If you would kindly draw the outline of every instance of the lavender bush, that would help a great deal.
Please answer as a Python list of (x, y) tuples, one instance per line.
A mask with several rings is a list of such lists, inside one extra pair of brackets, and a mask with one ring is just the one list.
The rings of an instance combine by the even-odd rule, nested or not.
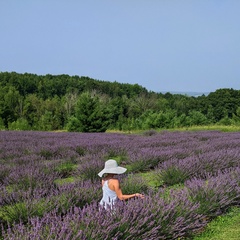
[[(178, 239), (184, 237), (191, 237), (194, 232), (204, 227), (211, 218), (223, 213), (231, 206), (240, 204), (240, 154), (239, 150), (240, 138), (240, 133), (223, 133), (215, 131), (201, 132), (166, 132), (138, 135), (130, 135), (110, 133), (59, 133), (22, 131), (1, 131), (0, 136), (0, 223), (2, 227), (1, 232), (3, 239), (168, 239)], [(97, 174), (104, 166), (104, 161), (109, 158), (115, 158), (119, 164), (128, 168), (128, 172), (120, 178), (123, 190), (127, 193), (138, 192), (146, 193), (145, 200), (135, 199), (118, 203), (114, 212), (99, 209), (98, 203), (102, 197), (101, 186), (101, 180)], [(144, 174), (150, 170), (161, 188), (150, 189)], [(64, 181), (69, 178), (73, 178), (72, 182)]]
[(161, 180), (163, 181), (165, 185), (170, 186), (177, 184), (185, 183), (184, 182), (185, 180), (189, 178), (189, 172), (182, 168), (179, 168), (173, 165), (165, 169), (160, 171), (156, 171), (157, 177), (159, 180), (160, 182)]
[(93, 182), (98, 179), (99, 181), (99, 177), (98, 174), (102, 169), (104, 165), (104, 162), (99, 155), (95, 154), (94, 156), (93, 154), (91, 155), (89, 154), (84, 157), (81, 164), (79, 164), (79, 165), (75, 172), (75, 176), (79, 176), (83, 179), (86, 180), (90, 180)]
[(86, 206), (82, 209), (76, 208), (72, 209), (63, 217), (54, 212), (46, 215), (40, 219), (38, 218), (30, 219), (28, 225), (20, 224), (8, 229), (3, 233), (4, 239), (26, 239), (30, 236), (34, 239), (77, 239), (81, 237), (80, 239), (177, 239), (183, 236), (190, 236), (191, 231), (201, 228), (206, 224), (203, 219), (203, 217), (194, 211), (198, 208), (198, 204), (193, 204), (187, 200), (185, 192), (183, 192), (171, 197), (171, 200), (166, 201), (159, 197), (159, 193), (155, 195), (150, 196), (143, 200), (136, 199), (126, 202), (128, 203), (120, 202), (115, 206), (114, 211), (102, 209), (95, 203)]
[(225, 212), (231, 206), (236, 205), (240, 203), (240, 192), (239, 181), (233, 176), (237, 172), (227, 171), (223, 173), (221, 171), (217, 176), (211, 177), (207, 180), (199, 179), (194, 178), (186, 182), (185, 185), (188, 191), (190, 198), (193, 202), (200, 203), (200, 207), (198, 210), (199, 213), (205, 215), (209, 217), (214, 217), (219, 215)]

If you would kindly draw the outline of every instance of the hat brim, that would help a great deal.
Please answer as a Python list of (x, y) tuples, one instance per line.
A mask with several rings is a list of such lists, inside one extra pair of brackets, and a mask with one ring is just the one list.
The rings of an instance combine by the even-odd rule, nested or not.
[(103, 169), (102, 171), (98, 173), (98, 176), (102, 177), (103, 174), (107, 173), (118, 174), (122, 174), (127, 171), (127, 169), (123, 167), (119, 167), (119, 166), (115, 168), (113, 168)]

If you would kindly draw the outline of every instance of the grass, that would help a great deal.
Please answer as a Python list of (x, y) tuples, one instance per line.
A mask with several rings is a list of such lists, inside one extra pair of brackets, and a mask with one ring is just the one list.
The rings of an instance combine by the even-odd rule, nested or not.
[(75, 177), (71, 176), (70, 177), (59, 179), (57, 179), (53, 182), (56, 183), (58, 185), (62, 185), (76, 182), (77, 179)]
[[(240, 131), (240, 125), (223, 125), (213, 124), (215, 125), (197, 126), (193, 126), (177, 128), (165, 129), (155, 129), (156, 132), (167, 131), (206, 131), (208, 130), (213, 131), (232, 132), (236, 132)], [(135, 134), (140, 134), (149, 130), (145, 129), (147, 130), (139, 130), (123, 131), (115, 130), (111, 129), (113, 130), (107, 130), (107, 132), (112, 133), (116, 133)]]
[(192, 131), (198, 131), (215, 130), (225, 132), (236, 132), (240, 131), (240, 126), (232, 125), (227, 126), (223, 125), (208, 125), (206, 126), (195, 126), (179, 128), (174, 129), (172, 130), (187, 131), (185, 130)]
[(137, 174), (139, 175), (147, 182), (148, 186), (153, 187), (151, 188), (155, 188), (159, 187), (163, 185), (163, 181), (162, 181), (156, 177), (156, 172), (154, 171), (150, 171), (148, 172), (144, 172)]
[(192, 239), (195, 240), (239, 240), (240, 238), (240, 208), (234, 207), (225, 215), (223, 215), (216, 218), (216, 219), (209, 223), (204, 232)]
[(61, 174), (64, 178), (70, 177), (73, 171), (77, 169), (78, 165), (67, 161), (67, 162), (62, 163), (58, 166), (57, 166), (55, 170)]

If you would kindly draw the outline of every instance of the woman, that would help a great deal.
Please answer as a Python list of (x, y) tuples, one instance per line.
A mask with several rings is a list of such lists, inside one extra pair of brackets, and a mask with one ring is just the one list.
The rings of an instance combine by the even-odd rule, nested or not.
[(103, 177), (102, 182), (103, 196), (100, 202), (100, 206), (101, 205), (105, 208), (112, 207), (117, 199), (124, 200), (131, 199), (129, 198), (137, 197), (144, 198), (144, 195), (140, 194), (141, 193), (136, 193), (128, 195), (123, 194), (121, 189), (120, 187), (119, 180), (113, 177), (117, 174), (121, 174), (124, 173), (128, 169), (118, 166), (118, 165), (116, 161), (112, 159), (105, 161), (105, 166), (103, 170), (97, 174), (101, 177), (105, 174), (107, 174)]

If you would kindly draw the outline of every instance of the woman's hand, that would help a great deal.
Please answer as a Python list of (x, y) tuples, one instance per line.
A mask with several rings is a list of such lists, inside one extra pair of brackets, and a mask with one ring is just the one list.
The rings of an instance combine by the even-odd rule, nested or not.
[(139, 193), (137, 193), (136, 192), (135, 197), (140, 197), (142, 200), (144, 197), (144, 195)]

